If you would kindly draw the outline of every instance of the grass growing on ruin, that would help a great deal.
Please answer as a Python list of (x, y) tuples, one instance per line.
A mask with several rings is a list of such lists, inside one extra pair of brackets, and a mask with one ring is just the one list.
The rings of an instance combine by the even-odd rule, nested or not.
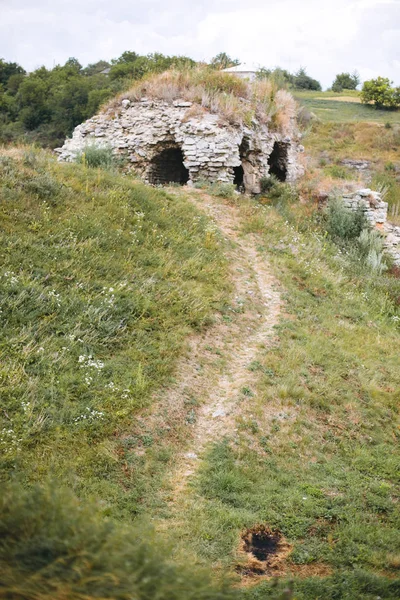
[(28, 149), (2, 151), (0, 159), (1, 235), (0, 271), (1, 301), (0, 381), (2, 402), (0, 418), (1, 479), (7, 479), (16, 473), (25, 481), (41, 481), (48, 476), (60, 478), (79, 491), (80, 496), (102, 497), (104, 510), (120, 516), (130, 516), (139, 512), (148, 481), (145, 476), (125, 479), (119, 453), (120, 437), (131, 427), (137, 410), (151, 403), (153, 391), (169, 381), (188, 334), (208, 326), (214, 312), (223, 306), (229, 287), (223, 250), (223, 242), (204, 216), (199, 215), (189, 204), (124, 176), (75, 164), (58, 164), (44, 152)]
[[(132, 101), (138, 101), (143, 97), (171, 102), (175, 100), (187, 100), (216, 114), (230, 123), (251, 125), (254, 118), (269, 125), (270, 129), (286, 132), (291, 131), (291, 122), (296, 116), (297, 106), (291, 94), (285, 90), (279, 89), (274, 81), (264, 80), (257, 81), (252, 84), (231, 74), (204, 68), (195, 68), (183, 70), (172, 70), (159, 74), (151, 75), (140, 80), (128, 91), (118, 96), (105, 106), (106, 108), (119, 110), (122, 98), (126, 98)], [(193, 113), (193, 106), (188, 113)]]
[(279, 529), (293, 546), (281, 583), (253, 579), (255, 586), (243, 589), (242, 597), (253, 600), (263, 597), (309, 600), (319, 598), (396, 599), (400, 594), (399, 493), (399, 422), (398, 410), (400, 379), (398, 364), (400, 282), (392, 277), (380, 277), (359, 266), (330, 241), (310, 210), (283, 199), (259, 202), (239, 200), (244, 215), (242, 235), (258, 235), (260, 252), (268, 257), (284, 288), (284, 315), (276, 330), (277, 339), (274, 349), (260, 349), (260, 359), (248, 365), (247, 393), (237, 398), (243, 409), (235, 435), (212, 446), (182, 505), (178, 520), (169, 524), (185, 551), (190, 548), (200, 562), (233, 573), (243, 560), (238, 553), (240, 534), (246, 528), (260, 523)]

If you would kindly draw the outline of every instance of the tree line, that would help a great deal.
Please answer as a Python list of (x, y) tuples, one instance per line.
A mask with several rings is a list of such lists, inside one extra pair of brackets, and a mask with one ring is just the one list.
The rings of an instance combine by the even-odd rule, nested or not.
[[(109, 62), (102, 60), (84, 67), (76, 58), (69, 58), (65, 64), (49, 69), (43, 66), (28, 74), (20, 64), (0, 59), (0, 143), (33, 142), (53, 148), (63, 143), (64, 139), (71, 134), (75, 126), (94, 115), (109, 98), (130, 87), (131, 83), (150, 73), (159, 73), (171, 68), (190, 68), (199, 64), (188, 56), (167, 56), (160, 53), (140, 55), (133, 51), (127, 51)], [(294, 73), (278, 67), (273, 69), (260, 68), (256, 76), (273, 78), (278, 85), (289, 89), (318, 91), (322, 90), (320, 82), (308, 75), (304, 66)], [(379, 78), (365, 83), (361, 96), (363, 101), (372, 102), (381, 107), (394, 107), (400, 103), (400, 88), (392, 88), (388, 79)], [(336, 77), (331, 90), (339, 92), (346, 89), (356, 89), (360, 82), (358, 74), (340, 73)], [(214, 57), (207, 66), (212, 69), (222, 69), (237, 65), (241, 62), (223, 52)]]

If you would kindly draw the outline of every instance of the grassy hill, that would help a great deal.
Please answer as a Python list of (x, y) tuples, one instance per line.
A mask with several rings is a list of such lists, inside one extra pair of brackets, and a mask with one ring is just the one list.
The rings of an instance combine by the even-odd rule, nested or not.
[[(48, 153), (26, 147), (0, 150), (1, 265), (0, 272), (0, 386), (2, 402), (0, 433), (2, 495), (0, 505), (0, 597), (15, 600), (91, 598), (185, 599), (298, 600), (397, 600), (400, 594), (398, 407), (400, 383), (398, 363), (400, 286), (397, 269), (376, 270), (356, 238), (349, 241), (334, 235), (330, 217), (316, 210), (315, 200), (320, 188), (349, 181), (355, 174), (340, 162), (345, 158), (365, 158), (371, 162), (367, 178), (387, 186), (393, 214), (398, 204), (398, 126), (346, 121), (344, 107), (341, 122), (314, 121), (304, 137), (309, 171), (296, 189), (276, 183), (265, 196), (254, 199), (235, 196), (229, 188), (216, 186), (200, 191), (181, 188), (155, 189), (111, 169), (93, 169), (84, 164), (58, 164)], [(256, 572), (243, 549), (244, 531), (267, 527), (283, 538), (287, 552), (275, 570)], [(238, 377), (226, 426), (213, 439), (214, 415), (199, 432), (205, 408)], [(280, 299), (269, 337), (258, 323), (268, 323), (276, 294)], [(179, 466), (187, 460), (197, 465), (179, 478)], [(227, 576), (231, 585), (214, 585)], [(172, 402), (163, 402), (172, 388)]]
[(359, 92), (350, 90), (345, 90), (341, 93), (329, 92), (305, 91), (295, 90), (294, 95), (300, 104), (306, 107), (309, 111), (313, 113), (323, 122), (343, 123), (344, 122), (371, 122), (383, 124), (400, 124), (400, 110), (381, 110), (369, 105), (362, 104), (359, 97)]
[(112, 514), (130, 516), (138, 512), (149, 481), (138, 476), (130, 482), (124, 481), (119, 456), (123, 433), (132, 426), (132, 415), (151, 402), (153, 392), (171, 379), (177, 359), (185, 350), (185, 337), (209, 324), (215, 310), (223, 309), (228, 287), (222, 237), (189, 204), (116, 173), (86, 168), (82, 165), (60, 165), (44, 151), (22, 149), (1, 152), (1, 229), (1, 394), (4, 409), (0, 415), (1, 476), (3, 480), (16, 472), (25, 482), (42, 481), (48, 476), (59, 478), (76, 489), (81, 497), (93, 495), (103, 501)]

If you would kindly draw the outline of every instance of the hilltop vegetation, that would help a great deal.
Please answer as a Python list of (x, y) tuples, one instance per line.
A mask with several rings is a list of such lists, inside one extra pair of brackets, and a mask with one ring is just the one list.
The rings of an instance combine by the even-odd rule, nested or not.
[(144, 96), (164, 100), (171, 102), (176, 99), (183, 99), (192, 102), (197, 106), (191, 109), (194, 114), (203, 108), (220, 115), (230, 123), (245, 123), (250, 127), (254, 118), (261, 122), (270, 124), (271, 129), (289, 129), (292, 120), (296, 117), (296, 105), (291, 94), (280, 88), (273, 80), (263, 79), (250, 83), (231, 74), (202, 67), (182, 70), (172, 70), (159, 74), (153, 74), (138, 81), (126, 92), (118, 96), (108, 104), (108, 108), (118, 108), (122, 97), (135, 101)]

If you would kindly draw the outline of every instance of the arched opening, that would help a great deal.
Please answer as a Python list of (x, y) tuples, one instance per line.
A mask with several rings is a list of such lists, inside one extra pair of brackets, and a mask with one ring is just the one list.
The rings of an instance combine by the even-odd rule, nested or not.
[(178, 146), (164, 149), (152, 158), (148, 174), (149, 183), (156, 185), (162, 185), (170, 183), (178, 183), (182, 185), (186, 184), (189, 179), (189, 172), (183, 164), (184, 157), (182, 151)]
[(243, 189), (244, 183), (244, 170), (242, 165), (233, 168), (234, 174), (234, 180), (233, 182), (236, 187), (239, 191)]
[(286, 181), (287, 174), (288, 156), (288, 144), (283, 142), (275, 142), (271, 153), (268, 160), (269, 167), (270, 165), (269, 173), (277, 177), (277, 179), (283, 182)]

